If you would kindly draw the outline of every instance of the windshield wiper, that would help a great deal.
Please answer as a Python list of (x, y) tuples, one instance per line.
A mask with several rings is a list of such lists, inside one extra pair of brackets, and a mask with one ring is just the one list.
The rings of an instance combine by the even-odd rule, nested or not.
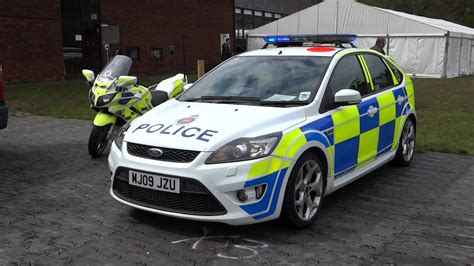
[(253, 103), (257, 105), (264, 106), (299, 106), (309, 104), (305, 101), (262, 101), (260, 98), (256, 97), (232, 96), (202, 96), (198, 98), (194, 98), (183, 100), (189, 102), (193, 102), (204, 101), (202, 102), (210, 101), (216, 103)]
[(260, 104), (262, 106), (288, 106), (295, 105), (299, 106), (302, 105), (306, 105), (309, 103), (305, 101), (261, 101)]
[(198, 98), (194, 98), (183, 100), (188, 102), (205, 101), (212, 101), (218, 103), (244, 103), (248, 102), (255, 103), (259, 103), (261, 102), (260, 98), (254, 97), (234, 96), (202, 96)]

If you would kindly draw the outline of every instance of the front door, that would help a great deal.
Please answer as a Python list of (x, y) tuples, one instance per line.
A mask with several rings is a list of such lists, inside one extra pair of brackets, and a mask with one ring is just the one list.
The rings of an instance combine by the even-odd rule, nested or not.
[(334, 70), (323, 99), (323, 103), (321, 113), (330, 111), (334, 126), (333, 130), (334, 150), (334, 174), (335, 178), (347, 172), (352, 170), (366, 157), (368, 152), (364, 149), (360, 149), (361, 143), (365, 148), (367, 143), (371, 138), (373, 132), (368, 132), (370, 127), (370, 119), (376, 119), (372, 117), (367, 119), (367, 123), (361, 124), (361, 111), (364, 112), (366, 107), (368, 110), (373, 101), (365, 101), (358, 105), (345, 106), (334, 108), (333, 101), (335, 93), (343, 89), (350, 89), (359, 91), (363, 95), (367, 94), (369, 90), (369, 85), (359, 57), (355, 54), (351, 54), (345, 56), (339, 60)]
[(96, 73), (100, 72), (101, 68), (101, 60), (100, 45), (99, 30), (98, 25), (92, 24), (83, 25), (83, 67), (92, 70)]

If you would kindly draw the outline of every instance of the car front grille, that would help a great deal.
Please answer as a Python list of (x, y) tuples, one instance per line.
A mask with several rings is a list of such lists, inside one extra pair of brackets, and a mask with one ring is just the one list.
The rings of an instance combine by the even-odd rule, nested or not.
[[(166, 148), (157, 147), (139, 144), (133, 143), (127, 143), (127, 149), (128, 153), (134, 156), (149, 159), (162, 161), (182, 163), (187, 163), (191, 162), (198, 156), (200, 152), (198, 151), (185, 150)], [(152, 156), (149, 152), (149, 150), (154, 148), (162, 151), (161, 156)]]
[(195, 215), (208, 216), (212, 216), (223, 215), (227, 213), (226, 209), (223, 206), (210, 192), (203, 184), (196, 180), (188, 178), (178, 177), (173, 178), (180, 178), (180, 184), (181, 190), (179, 194), (175, 193), (154, 190), (130, 185), (128, 181), (128, 175), (129, 169), (125, 168), (118, 168), (113, 183), (113, 191), (115, 195), (124, 200), (138, 205), (154, 209), (172, 212)]

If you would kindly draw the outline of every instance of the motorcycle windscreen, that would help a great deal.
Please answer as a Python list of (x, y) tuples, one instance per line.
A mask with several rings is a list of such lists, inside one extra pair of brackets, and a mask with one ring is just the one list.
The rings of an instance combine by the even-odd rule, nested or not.
[(132, 59), (129, 57), (122, 55), (116, 55), (104, 68), (99, 74), (97, 78), (98, 82), (109, 82), (113, 80), (118, 78), (120, 76), (128, 75), (132, 65)]

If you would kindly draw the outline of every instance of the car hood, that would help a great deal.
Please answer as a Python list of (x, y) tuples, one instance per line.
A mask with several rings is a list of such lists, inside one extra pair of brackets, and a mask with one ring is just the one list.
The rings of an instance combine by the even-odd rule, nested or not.
[(124, 141), (159, 147), (200, 151), (214, 151), (229, 142), (242, 137), (256, 137), (276, 132), (280, 132), (305, 120), (305, 108), (300, 106), (288, 108), (226, 104), (191, 102), (181, 102), (173, 99), (153, 109), (133, 122), (127, 132)]

